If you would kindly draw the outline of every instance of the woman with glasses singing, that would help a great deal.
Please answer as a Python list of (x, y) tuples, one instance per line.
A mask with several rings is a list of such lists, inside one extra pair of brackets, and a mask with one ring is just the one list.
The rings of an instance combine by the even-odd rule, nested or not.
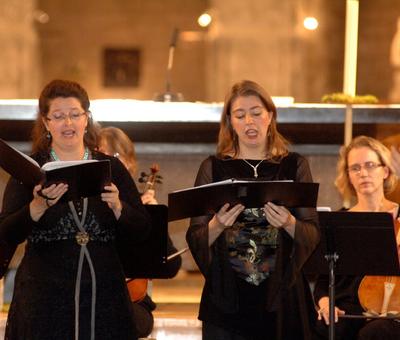
[[(314, 249), (319, 239), (316, 211), (312, 208), (289, 209), (271, 202), (254, 209), (246, 208), (240, 204), (233, 206), (226, 204), (215, 214), (193, 218), (186, 236), (191, 251), (205, 279), (200, 308), (199, 317), (203, 322), (203, 339), (235, 340), (278, 339), (310, 339), (311, 334), (310, 325), (312, 319), (316, 316), (310, 291), (302, 273), (302, 266)], [(233, 85), (226, 98), (221, 119), (217, 155), (208, 157), (201, 165), (194, 185), (201, 185), (232, 178), (260, 180), (291, 180), (301, 182), (313, 182), (307, 160), (298, 154), (288, 151), (288, 143), (277, 130), (277, 110), (271, 98), (261, 86), (254, 82), (246, 80)]]
[[(358, 136), (348, 146), (341, 149), (337, 170), (336, 186), (344, 199), (350, 200), (356, 198), (355, 203), (348, 211), (353, 212), (388, 212), (392, 214), (395, 221), (399, 221), (399, 204), (389, 200), (384, 196), (394, 190), (397, 183), (397, 177), (391, 164), (390, 151), (380, 142), (370, 137)], [(385, 320), (365, 321), (365, 319), (352, 319), (338, 318), (344, 314), (362, 314), (363, 310), (358, 299), (358, 291), (363, 277), (336, 276), (335, 327), (336, 339), (350, 340), (355, 339), (363, 340), (370, 339), (383, 339), (388, 340), (400, 339), (400, 323), (392, 320)], [(318, 307), (319, 318), (316, 329), (316, 339), (328, 339), (329, 310), (328, 277), (322, 276), (317, 280), (314, 292), (314, 296)]]
[(11, 178), (5, 190), (3, 208), (0, 217), (0, 240), (15, 245), (27, 240), (24, 256), (16, 274), (14, 293), (6, 325), (5, 339), (97, 339), (136, 339), (136, 330), (131, 315), (131, 306), (123, 272), (115, 246), (117, 239), (134, 239), (138, 242), (146, 237), (150, 230), (149, 218), (141, 202), (139, 193), (128, 171), (118, 159), (96, 152), (98, 132), (89, 111), (90, 102), (86, 92), (76, 81), (54, 80), (43, 89), (39, 99), (39, 109), (33, 132), (33, 158), (41, 165), (50, 161), (97, 160), (109, 160), (111, 168), (111, 181), (100, 195), (75, 199), (67, 202), (60, 199), (69, 191), (66, 183), (53, 184), (46, 187), (38, 185), (31, 189)]

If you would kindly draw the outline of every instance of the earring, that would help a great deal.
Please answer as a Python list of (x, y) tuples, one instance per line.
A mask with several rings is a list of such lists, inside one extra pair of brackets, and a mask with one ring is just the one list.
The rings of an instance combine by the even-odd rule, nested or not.
[(88, 130), (87, 132), (87, 128), (86, 130), (85, 128), (84, 133), (87, 134)]
[(51, 136), (50, 131), (47, 131), (46, 137), (49, 141), (51, 138)]

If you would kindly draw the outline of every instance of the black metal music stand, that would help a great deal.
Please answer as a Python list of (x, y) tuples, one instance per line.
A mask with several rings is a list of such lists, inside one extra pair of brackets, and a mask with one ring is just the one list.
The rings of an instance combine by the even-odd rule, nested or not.
[(117, 243), (117, 247), (124, 271), (127, 278), (170, 278), (169, 272), (167, 266), (168, 226), (168, 207), (164, 205), (144, 205), (151, 217), (152, 229), (149, 236), (145, 241), (138, 243), (132, 243), (121, 240)]
[[(321, 235), (321, 240), (319, 245), (305, 265), (303, 270), (307, 274), (329, 274), (329, 340), (335, 339), (335, 322), (334, 318), (335, 296), (335, 274), (360, 276), (367, 275), (400, 275), (400, 267), (392, 215), (388, 213), (354, 212), (338, 211), (340, 212), (318, 212)], [(355, 317), (349, 315), (346, 317)]]

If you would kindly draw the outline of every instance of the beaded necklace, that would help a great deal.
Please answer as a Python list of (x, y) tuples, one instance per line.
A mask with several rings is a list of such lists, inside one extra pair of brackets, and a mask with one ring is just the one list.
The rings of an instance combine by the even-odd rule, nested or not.
[[(55, 152), (53, 148), (50, 151), (51, 158), (55, 161), (59, 161), (60, 160), (59, 158)], [(82, 159), (84, 160), (88, 160), (89, 158), (89, 151), (88, 147), (85, 147), (85, 149), (84, 154)]]

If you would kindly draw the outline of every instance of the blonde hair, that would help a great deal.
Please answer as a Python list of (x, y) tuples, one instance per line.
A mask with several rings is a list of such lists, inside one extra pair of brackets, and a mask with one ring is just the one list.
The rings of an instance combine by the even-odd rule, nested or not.
[(217, 156), (222, 158), (228, 155), (238, 156), (239, 152), (239, 144), (237, 135), (232, 126), (231, 121), (231, 108), (233, 101), (239, 97), (254, 96), (258, 97), (268, 112), (272, 113), (271, 123), (270, 124), (266, 141), (266, 159), (274, 161), (278, 161), (288, 154), (288, 148), (289, 142), (278, 132), (276, 120), (277, 118), (277, 111), (272, 99), (266, 91), (258, 84), (249, 80), (244, 80), (233, 85), (226, 97), (221, 118), (217, 149)]
[(352, 140), (350, 144), (347, 147), (343, 146), (340, 151), (340, 155), (337, 167), (337, 176), (335, 181), (335, 185), (345, 200), (357, 196), (354, 188), (350, 181), (348, 170), (348, 156), (351, 150), (362, 147), (366, 147), (375, 152), (379, 159), (380, 163), (389, 169), (389, 175), (384, 181), (383, 186), (385, 195), (393, 191), (397, 184), (397, 177), (393, 168), (389, 149), (376, 139), (365, 136), (358, 136)]
[(127, 166), (127, 168), (132, 177), (134, 177), (136, 173), (137, 164), (136, 159), (136, 155), (134, 145), (129, 136), (124, 133), (121, 129), (114, 127), (105, 127), (101, 129), (99, 135), (99, 145), (105, 143), (110, 151), (116, 156), (122, 158)]

